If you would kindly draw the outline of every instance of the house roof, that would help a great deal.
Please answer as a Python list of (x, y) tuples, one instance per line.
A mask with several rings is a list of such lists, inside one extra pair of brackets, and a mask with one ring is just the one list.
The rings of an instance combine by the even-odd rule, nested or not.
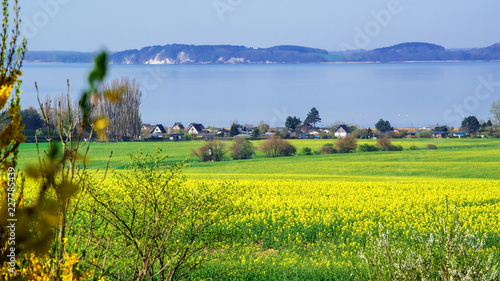
[(437, 131), (433, 132), (433, 134), (447, 134), (450, 132), (444, 131)]
[(340, 125), (336, 130), (335, 132), (337, 132), (341, 129), (342, 129), (347, 133), (351, 133), (349, 129), (346, 125)]
[(180, 129), (184, 129), (186, 127), (183, 126), (181, 122), (176, 122), (172, 127), (178, 126)]
[(204, 126), (202, 124), (196, 123), (191, 123), (188, 127), (188, 131), (193, 127), (194, 127), (196, 131), (200, 132), (204, 130)]
[(224, 128), (217, 128), (217, 132), (228, 132), (231, 130)]
[(148, 124), (147, 124), (143, 124), (141, 128), (141, 130), (151, 130), (156, 126)]
[(157, 129), (155, 128), (159, 128), (159, 130), (162, 131), (160, 132), (164, 134), (167, 133), (164, 127), (162, 126), (164, 125), (158, 124), (153, 128), (154, 129), (150, 132), (153, 133), (155, 133), (153, 132)]

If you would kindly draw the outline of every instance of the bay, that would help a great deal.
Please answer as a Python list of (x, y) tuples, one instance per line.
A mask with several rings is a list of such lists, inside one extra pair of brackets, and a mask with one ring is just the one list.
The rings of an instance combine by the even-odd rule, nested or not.
[[(217, 126), (229, 126), (235, 119), (241, 124), (256, 124), (262, 120), (272, 126), (283, 126), (287, 116), (296, 116), (304, 120), (311, 107), (317, 107), (322, 119), (321, 127), (337, 123), (357, 124), (363, 127), (372, 127), (381, 118), (389, 120), (393, 126), (425, 126), (435, 124), (454, 126), (460, 125), (462, 118), (472, 114), (480, 119), (487, 120), (491, 103), (500, 98), (500, 62), (426, 62), (421, 63), (367, 64), (282, 64), (238, 65), (111, 65), (107, 81), (126, 76), (140, 83), (143, 94), (141, 109), (143, 123), (171, 125), (175, 122), (181, 122), (186, 125), (193, 122)], [(67, 91), (66, 80), (70, 79), (70, 95), (76, 99), (85, 88), (86, 76), (93, 65), (87, 64), (49, 64), (32, 63), (23, 65), (22, 107), (37, 106), (34, 82), (37, 81), (42, 101), (48, 95), (53, 97)]]

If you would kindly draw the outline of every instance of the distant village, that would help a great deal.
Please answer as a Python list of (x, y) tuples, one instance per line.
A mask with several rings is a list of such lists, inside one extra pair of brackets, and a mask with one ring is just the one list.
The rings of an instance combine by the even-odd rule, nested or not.
[[(278, 127), (272, 127), (262, 122), (257, 126), (246, 124), (247, 125), (232, 124), (237, 130), (232, 132), (231, 127), (218, 127), (212, 126), (206, 127), (200, 123), (191, 123), (186, 127), (181, 122), (176, 122), (171, 126), (143, 124), (141, 130), (141, 139), (146, 140), (168, 140), (173, 141), (196, 140), (208, 140), (216, 138), (225, 138), (229, 137), (254, 139), (261, 138), (266, 138), (274, 136), (280, 136), (284, 138), (307, 139), (323, 139), (340, 138), (352, 135), (361, 139), (376, 139), (386, 135), (396, 138), (445, 138), (454, 137), (458, 138), (470, 136), (470, 133), (462, 128), (436, 125), (424, 127), (391, 127), (386, 131), (381, 131), (374, 128), (361, 129), (357, 126), (350, 126), (345, 124), (335, 125), (327, 127), (314, 127), (308, 124), (296, 128)], [(491, 130), (487, 131), (481, 131), (474, 136), (481, 137), (498, 136)]]

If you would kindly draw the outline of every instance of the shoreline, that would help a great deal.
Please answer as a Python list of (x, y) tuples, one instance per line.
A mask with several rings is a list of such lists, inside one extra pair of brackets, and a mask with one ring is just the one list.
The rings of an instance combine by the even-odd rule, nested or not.
[[(191, 63), (169, 64), (154, 64), (157, 65), (170, 65), (174, 66), (179, 65), (193, 65), (197, 66), (206, 65), (212, 66), (217, 65), (311, 65), (334, 64), (400, 64), (423, 63), (473, 63), (482, 62), (487, 63), (491, 62), (496, 63), (500, 62), (500, 60), (441, 60), (443, 61), (435, 60), (430, 61), (391, 61), (387, 62), (375, 61), (348, 61), (328, 62), (306, 63), (282, 63), (278, 62), (266, 63), (204, 63)], [(34, 61), (23, 61), (23, 64), (29, 64), (33, 65), (40, 64), (67, 64), (71, 65), (82, 64), (90, 64), (93, 62), (56, 62)], [(131, 65), (135, 66), (146, 65), (152, 65), (147, 63), (139, 64), (120, 64), (109, 62), (108, 65)]]

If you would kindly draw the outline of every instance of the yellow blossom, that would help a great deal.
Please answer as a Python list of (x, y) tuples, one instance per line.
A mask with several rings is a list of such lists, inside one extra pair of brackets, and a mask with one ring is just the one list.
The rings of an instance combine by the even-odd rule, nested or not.
[(11, 93), (13, 86), (14, 85), (2, 85), (0, 88), (0, 109), (2, 109), (5, 105), (11, 94)]

